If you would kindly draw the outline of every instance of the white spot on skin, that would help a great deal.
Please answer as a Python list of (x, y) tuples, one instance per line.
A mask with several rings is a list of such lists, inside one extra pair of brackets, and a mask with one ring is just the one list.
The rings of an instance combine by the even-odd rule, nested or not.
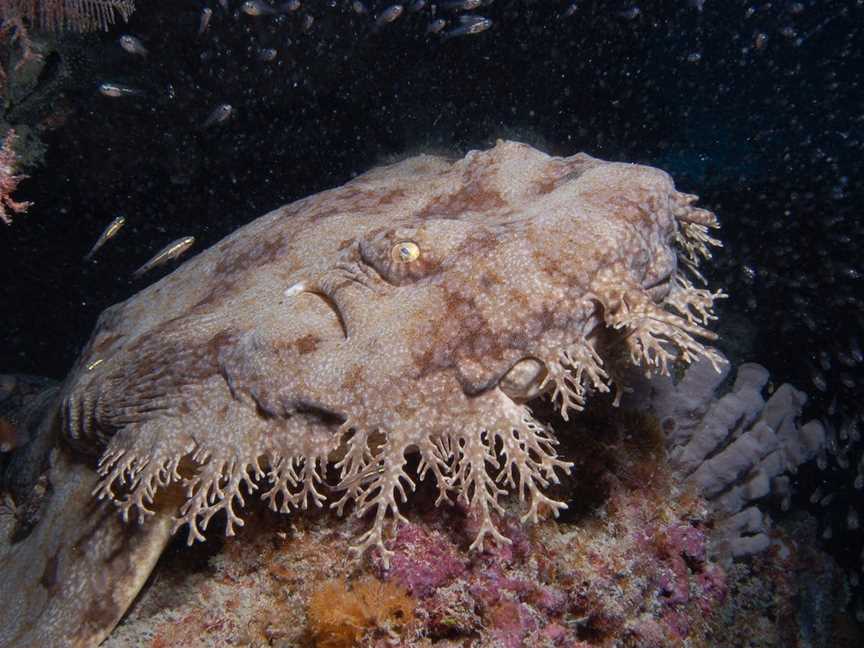
[(292, 298), (306, 290), (306, 286), (304, 282), (297, 282), (285, 290), (283, 294), (287, 298)]

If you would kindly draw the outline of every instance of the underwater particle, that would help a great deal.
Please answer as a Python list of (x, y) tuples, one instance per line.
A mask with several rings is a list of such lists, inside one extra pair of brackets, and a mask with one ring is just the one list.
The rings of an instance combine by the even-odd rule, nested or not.
[(103, 231), (91, 249), (84, 258), (85, 261), (90, 261), (101, 248), (120, 231), (126, 222), (125, 216), (118, 216), (109, 223)]
[(426, 33), (429, 34), (437, 34), (441, 32), (447, 25), (447, 21), (443, 18), (439, 18), (434, 20), (427, 26)]
[(641, 9), (636, 5), (629, 8), (618, 12), (617, 15), (624, 20), (630, 21), (636, 19), (641, 13)]
[(119, 39), (119, 43), (122, 49), (128, 53), (138, 56), (146, 57), (149, 52), (140, 40), (136, 37), (128, 34), (124, 34)]
[(864, 361), (864, 353), (857, 337), (852, 337), (850, 340), (850, 345), (849, 352), (852, 358), (855, 363), (860, 364)]
[(364, 3), (359, 0), (354, 0), (351, 4), (352, 9), (354, 13), (359, 15), (368, 14), (368, 9)]
[(409, 6), (409, 12), (416, 13), (421, 11), (425, 8), (427, 4), (427, 0), (414, 0)]
[(274, 48), (260, 48), (257, 52), (256, 56), (257, 60), (264, 62), (271, 62), (276, 59), (277, 54), (277, 50)]
[(350, 648), (356, 645), (366, 634), (376, 630), (382, 631), (394, 638), (398, 637), (398, 631), (411, 624), (414, 619), (415, 603), (402, 587), (392, 582), (382, 582), (372, 577), (366, 577), (353, 585), (350, 591), (342, 581), (328, 581), (311, 594), (308, 611), (309, 624), (317, 648)]
[(180, 256), (188, 250), (194, 243), (196, 239), (192, 236), (187, 236), (176, 240), (169, 244), (161, 250), (137, 270), (132, 274), (136, 279), (152, 269)]
[(687, 62), (694, 63), (699, 62), (702, 58), (702, 57), (701, 53), (697, 52), (693, 52), (689, 54), (688, 54), (686, 58)]
[(768, 41), (768, 35), (762, 32), (758, 32), (754, 37), (753, 45), (756, 50), (762, 50), (766, 45)]
[(561, 14), (561, 18), (565, 18), (564, 19), (572, 17), (575, 14), (579, 7), (579, 2), (572, 2)]
[(811, 381), (814, 386), (821, 392), (825, 393), (828, 389), (828, 384), (826, 379), (822, 372), (814, 366), (811, 370)]
[(223, 124), (225, 122), (233, 115), (233, 106), (228, 103), (221, 103), (214, 108), (202, 124), (201, 128), (205, 129), (215, 125)]

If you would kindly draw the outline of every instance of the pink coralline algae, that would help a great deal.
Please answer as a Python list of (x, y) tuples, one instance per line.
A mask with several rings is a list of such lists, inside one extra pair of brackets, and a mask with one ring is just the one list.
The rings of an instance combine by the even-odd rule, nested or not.
[(447, 521), (413, 522), (403, 527), (387, 547), (392, 553), (389, 569), (376, 560), (376, 572), (381, 578), (391, 579), (414, 594), (418, 600), (418, 617), (426, 623), (427, 633), (433, 637), (481, 634), (490, 642), (476, 645), (515, 648), (522, 646), (605, 646), (612, 638), (627, 639), (635, 646), (674, 646), (679, 641), (703, 635), (707, 620), (721, 607), (727, 594), (724, 569), (707, 560), (708, 537), (698, 500), (674, 514), (672, 509), (618, 483), (608, 494), (610, 510), (609, 525), (590, 524), (591, 528), (556, 529), (547, 524), (528, 532), (508, 514), (500, 524), (511, 543), (491, 545), (478, 554), (468, 555), (464, 553), (472, 527), (469, 513), (465, 523), (454, 525)]
[(415, 597), (425, 598), (432, 594), (435, 590), (448, 584), (466, 572), (466, 561), (459, 549), (439, 533), (414, 524), (410, 524), (402, 527), (390, 547), (394, 553), (388, 570), (382, 568), (391, 578), (404, 587)]

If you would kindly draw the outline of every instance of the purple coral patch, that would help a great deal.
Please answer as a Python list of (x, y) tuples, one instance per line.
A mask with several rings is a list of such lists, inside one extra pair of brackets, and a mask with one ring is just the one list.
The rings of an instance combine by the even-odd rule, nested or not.
[(438, 532), (414, 524), (410, 524), (401, 528), (391, 547), (394, 554), (390, 561), (390, 570), (384, 570), (383, 564), (379, 563), (379, 570), (404, 587), (414, 596), (421, 599), (430, 596), (434, 590), (447, 584), (464, 573), (466, 569), (466, 561), (453, 543)]

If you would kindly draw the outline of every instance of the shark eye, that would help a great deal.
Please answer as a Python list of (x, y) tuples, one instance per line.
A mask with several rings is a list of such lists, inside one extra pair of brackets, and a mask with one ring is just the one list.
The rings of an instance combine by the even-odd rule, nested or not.
[(367, 239), (360, 239), (359, 244), (360, 256), (363, 262), (374, 269), (384, 281), (395, 286), (401, 286), (424, 279), (437, 272), (442, 262), (442, 241), (421, 228), (404, 226), (375, 233)]
[(391, 259), (397, 263), (409, 263), (417, 260), (420, 256), (420, 249), (418, 245), (412, 241), (400, 241), (391, 248)]

